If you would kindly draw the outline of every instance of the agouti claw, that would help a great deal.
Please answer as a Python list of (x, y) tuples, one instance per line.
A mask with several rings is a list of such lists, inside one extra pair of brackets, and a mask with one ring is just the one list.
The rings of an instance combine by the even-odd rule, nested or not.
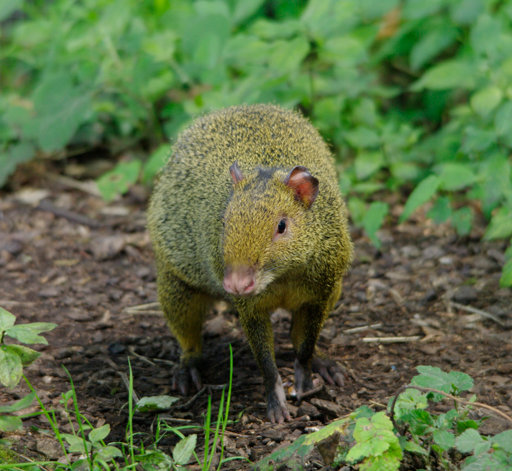
[(190, 391), (190, 382), (192, 382), (196, 390), (200, 390), (202, 386), (200, 375), (198, 369), (194, 366), (180, 366), (177, 370), (174, 376), (173, 381), (173, 389), (177, 389), (182, 395), (188, 395)]
[(312, 361), (312, 370), (320, 374), (320, 375), (327, 383), (331, 385), (344, 386), (344, 378), (345, 376), (343, 368), (335, 361), (327, 358), (318, 357), (314, 357)]
[(286, 421), (291, 421), (291, 416), (286, 406), (281, 404), (274, 404), (272, 407), (269, 402), (267, 410), (267, 415), (271, 423), (276, 423), (280, 424)]

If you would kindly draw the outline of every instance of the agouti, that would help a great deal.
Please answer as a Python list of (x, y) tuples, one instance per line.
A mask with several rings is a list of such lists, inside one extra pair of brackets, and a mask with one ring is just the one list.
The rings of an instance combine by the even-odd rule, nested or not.
[(270, 314), (279, 307), (292, 313), (291, 337), (296, 355), (295, 380), (298, 397), (312, 387), (312, 369), (318, 370), (328, 381), (342, 384), (342, 377), (334, 362), (313, 358), (317, 338), (326, 318), (341, 294), (342, 278), (350, 264), (353, 250), (347, 223), (345, 206), (340, 194), (333, 159), (324, 141), (312, 125), (299, 114), (276, 106), (262, 105), (230, 107), (201, 117), (180, 135), (174, 146), (173, 153), (157, 180), (148, 211), (148, 224), (156, 257), (158, 294), (166, 319), (182, 350), (180, 365), (174, 381), (182, 393), (187, 394), (191, 380), (198, 389), (201, 383), (197, 367), (202, 348), (201, 331), (204, 318), (213, 302), (220, 298), (230, 301), (239, 313), (239, 318), (264, 379), (269, 420), (279, 422), (290, 419), (282, 383), (275, 362)]

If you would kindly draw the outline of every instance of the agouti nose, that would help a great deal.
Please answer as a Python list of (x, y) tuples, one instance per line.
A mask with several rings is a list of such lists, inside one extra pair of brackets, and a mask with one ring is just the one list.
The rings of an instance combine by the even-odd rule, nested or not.
[(236, 295), (247, 295), (252, 293), (255, 288), (255, 281), (254, 270), (250, 267), (243, 266), (235, 268), (227, 267), (224, 274), (223, 287), (228, 293)]

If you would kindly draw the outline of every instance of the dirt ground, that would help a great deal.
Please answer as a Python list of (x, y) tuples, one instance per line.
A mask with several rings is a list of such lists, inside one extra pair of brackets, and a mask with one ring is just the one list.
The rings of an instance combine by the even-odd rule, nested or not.
[[(230, 343), (234, 350), (233, 392), (229, 417), (235, 421), (226, 428), (226, 456), (244, 456), (254, 462), (293, 439), (365, 404), (380, 410), (391, 396), (415, 374), (416, 365), (431, 365), (465, 372), (474, 377), (477, 399), (512, 415), (512, 290), (498, 287), (505, 246), (503, 242), (482, 242), (483, 225), (477, 225), (470, 237), (458, 238), (448, 226), (434, 226), (420, 215), (406, 224), (395, 224), (402, 206), (392, 200), (393, 216), (381, 234), (383, 245), (378, 252), (358, 230), (353, 231), (357, 257), (345, 281), (342, 301), (325, 326), (319, 344), (347, 370), (344, 388), (326, 387), (297, 408), (292, 396), (288, 398), (294, 420), (281, 426), (266, 422), (262, 380), (235, 315), (218, 305), (205, 327), (205, 363), (202, 373), (206, 388), (194, 398), (183, 398), (165, 415), (171, 426), (202, 425), (210, 393), (215, 411), (220, 399), (220, 386), (228, 381)], [(14, 191), (0, 193), (0, 305), (16, 315), (19, 323), (42, 321), (56, 322), (59, 327), (46, 335), (50, 345), (36, 347), (43, 355), (25, 372), (47, 408), (62, 409), (59, 399), (71, 386), (62, 365), (68, 369), (76, 387), (80, 409), (95, 427), (109, 422), (113, 430), (107, 440), (124, 440), (127, 419), (127, 394), (128, 357), (133, 369), (136, 396), (171, 394), (172, 371), (179, 354), (176, 343), (153, 304), (156, 300), (155, 272), (151, 247), (145, 225), (146, 190), (137, 187), (116, 203), (106, 204), (98, 197), (78, 189), (70, 180), (35, 178)], [(56, 460), (62, 453), (47, 433), (48, 425), (41, 417), (28, 420), (23, 432), (8, 434), (16, 450), (27, 456)], [(288, 334), (290, 319), (284, 311), (273, 314), (276, 339), (276, 359), (288, 393), (293, 394), (293, 353)], [(139, 413), (135, 415), (134, 429), (143, 434), (155, 433), (156, 415)], [(28, 391), (24, 385), (9, 391), (0, 388), (0, 402), (16, 400)], [(495, 433), (510, 427), (503, 419), (492, 417), (484, 425), (484, 432)], [(170, 435), (159, 444), (169, 454), (178, 438)], [(251, 465), (235, 460), (222, 469), (249, 469)], [(310, 470), (323, 466), (317, 455), (305, 463)], [(375, 337), (403, 337), (400, 342), (387, 343), (376, 341)], [(60, 413), (62, 431), (69, 431), (66, 417)], [(476, 417), (489, 414), (482, 410), (475, 410)]]

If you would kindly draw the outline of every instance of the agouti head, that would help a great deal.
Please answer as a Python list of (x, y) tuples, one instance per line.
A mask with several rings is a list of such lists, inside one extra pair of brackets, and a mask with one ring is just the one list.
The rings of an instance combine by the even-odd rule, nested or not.
[(224, 288), (229, 294), (246, 296), (259, 294), (274, 280), (306, 262), (308, 258), (308, 248), (306, 227), (310, 218), (309, 213), (318, 193), (319, 182), (305, 167), (297, 166), (291, 169), (275, 169), (259, 168), (247, 175), (243, 174), (236, 162), (229, 168), (233, 182), (233, 194), (224, 213), (224, 228), (222, 246), (225, 267), (223, 283)]

